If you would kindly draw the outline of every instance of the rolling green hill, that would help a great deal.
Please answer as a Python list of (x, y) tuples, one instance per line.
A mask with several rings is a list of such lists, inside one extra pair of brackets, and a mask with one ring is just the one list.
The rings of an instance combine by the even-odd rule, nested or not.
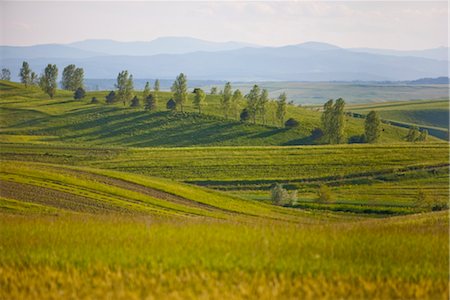
[[(236, 120), (227, 120), (222, 117), (219, 102), (219, 96), (208, 95), (203, 115), (198, 114), (188, 103), (185, 113), (173, 113), (165, 110), (165, 103), (171, 97), (170, 93), (161, 92), (157, 111), (149, 112), (141, 108), (124, 107), (122, 103), (108, 105), (103, 102), (107, 92), (89, 92), (83, 101), (72, 100), (72, 93), (65, 91), (59, 91), (54, 99), (50, 99), (37, 88), (25, 88), (20, 84), (5, 82), (0, 82), (1, 105), (0, 110), (1, 133), (6, 135), (31, 136), (34, 141), (72, 143), (91, 145), (110, 145), (139, 147), (158, 146), (191, 146), (228, 145), (297, 145), (318, 143), (311, 136), (311, 131), (320, 126), (320, 112), (313, 110), (289, 105), (286, 119), (292, 117), (300, 121), (299, 128), (279, 128), (274, 126), (274, 107), (270, 104), (268, 115), (268, 125), (243, 123)], [(407, 130), (384, 124), (381, 142), (398, 142), (403, 139)], [(348, 137), (363, 134), (363, 121), (348, 117), (347, 132)], [(95, 96), (100, 100), (100, 104), (90, 104), (90, 99)]]
[(415, 125), (428, 130), (430, 134), (431, 134), (442, 139), (448, 139), (449, 121), (449, 100), (417, 100), (413, 101), (396, 102), (363, 104), (353, 104), (347, 107), (348, 111), (366, 114), (372, 110), (378, 111), (381, 117), (385, 120), (393, 122), (399, 122), (398, 126), (407, 125), (405, 126)]

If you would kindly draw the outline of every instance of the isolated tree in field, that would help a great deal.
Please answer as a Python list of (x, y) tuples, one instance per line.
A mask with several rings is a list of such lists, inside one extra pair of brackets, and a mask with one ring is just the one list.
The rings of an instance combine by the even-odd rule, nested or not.
[(406, 137), (406, 140), (410, 142), (416, 142), (418, 139), (420, 135), (420, 134), (419, 130), (417, 126), (414, 126), (410, 127), (409, 131)]
[(258, 85), (254, 85), (252, 89), (250, 91), (246, 96), (247, 100), (247, 109), (251, 119), (253, 120), (253, 123), (256, 123), (256, 118), (258, 110), (258, 103), (260, 95), (260, 89)]
[(74, 98), (75, 100), (79, 100), (85, 97), (86, 92), (85, 91), (82, 87), (78, 87), (74, 93)]
[(160, 90), (160, 81), (157, 79), (156, 78), (154, 85), (154, 90), (155, 92), (159, 92)]
[(292, 192), (287, 191), (289, 190), (284, 189), (282, 185), (278, 183), (275, 183), (271, 189), (271, 199), (273, 204), (276, 205), (281, 205), (288, 204), (292, 206), (297, 204), (298, 198), (298, 194), (297, 190), (293, 190)]
[(173, 93), (174, 97), (173, 97), (178, 108), (179, 106), (182, 113), (184, 110), (184, 106), (187, 101), (188, 97), (187, 88), (187, 80), (186, 76), (182, 73), (180, 73), (177, 77), (173, 84), (171, 88), (171, 90)]
[(111, 104), (115, 102), (116, 100), (116, 93), (114, 91), (110, 91), (108, 95), (105, 97), (106, 101), (107, 104)]
[(84, 86), (84, 71), (82, 68), (78, 68), (73, 64), (66, 66), (63, 71), (61, 85), (63, 89), (68, 90), (74, 91), (79, 88)]
[(55, 95), (57, 87), (57, 83), (58, 69), (56, 65), (48, 64), (40, 78), (39, 83), (40, 86), (42, 90), (52, 98)]
[(144, 89), (142, 93), (142, 97), (144, 100), (145, 101), (150, 93), (150, 86), (149, 82), (146, 82)]
[(174, 99), (173, 100), (172, 98), (168, 100), (166, 104), (166, 108), (171, 111), (174, 111), (175, 110), (177, 105)]
[(419, 138), (418, 136), (418, 141), (426, 141), (428, 137), (428, 130), (424, 129), (420, 132)]
[(95, 104), (99, 103), (98, 99), (96, 97), (92, 97), (91, 102), (91, 104)]
[(373, 143), (377, 142), (380, 136), (381, 132), (381, 121), (378, 113), (374, 111), (371, 111), (367, 116), (365, 120), (365, 137), (367, 142), (369, 143)]
[(157, 97), (157, 93), (155, 92), (153, 93), (151, 93), (147, 96), (145, 105), (145, 109), (150, 110), (156, 110), (157, 106), (157, 101), (158, 101)]
[(201, 114), (201, 109), (204, 103), (206, 98), (206, 94), (205, 93), (202, 89), (198, 88), (195, 91), (194, 102), (193, 100), (194, 107), (198, 109), (199, 114)]
[(21, 81), (25, 86), (26, 87), (31, 84), (31, 72), (32, 72), (27, 61), (23, 61), (22, 66), (20, 70), (19, 76)]
[(135, 108), (140, 106), (140, 101), (138, 97), (136, 96), (134, 96), (131, 101), (130, 106), (130, 107), (134, 107)]
[(332, 193), (329, 187), (325, 185), (321, 185), (318, 190), (318, 195), (317, 202), (322, 203), (327, 203), (331, 202), (333, 197), (332, 194)]
[(117, 89), (117, 100), (122, 101), (124, 106), (133, 98), (134, 85), (133, 82), (133, 76), (128, 74), (128, 71), (124, 71), (120, 72), (117, 77), (117, 82), (115, 86)]
[(286, 191), (281, 184), (277, 183), (275, 183), (271, 190), (271, 199), (273, 204), (276, 205), (281, 205), (286, 197)]
[(232, 90), (231, 83), (229, 82), (227, 82), (224, 87), (224, 89), (220, 100), (221, 108), (224, 114), (224, 116), (227, 120), (231, 104), (232, 94)]
[(249, 120), (250, 118), (250, 114), (247, 108), (245, 108), (245, 110), (244, 108), (240, 114), (240, 121), (245, 122)]
[(233, 94), (231, 100), (231, 111), (233, 115), (234, 118), (238, 119), (239, 116), (238, 115), (242, 100), (243, 100), (243, 96), (240, 90), (238, 89), (236, 89)]
[(6, 68), (2, 68), (1, 76), (1, 80), (10, 81), (11, 79), (11, 74), (10, 70)]
[(217, 87), (213, 86), (212, 88), (211, 86), (210, 94), (212, 95), (216, 95), (218, 91)]
[(284, 125), (284, 121), (286, 113), (287, 100), (287, 96), (286, 93), (282, 93), (278, 98), (277, 103), (276, 116), (279, 123), (282, 128)]
[(257, 112), (260, 116), (264, 125), (266, 124), (266, 120), (267, 104), (269, 101), (269, 95), (267, 89), (263, 89), (259, 97), (258, 96), (257, 108)]

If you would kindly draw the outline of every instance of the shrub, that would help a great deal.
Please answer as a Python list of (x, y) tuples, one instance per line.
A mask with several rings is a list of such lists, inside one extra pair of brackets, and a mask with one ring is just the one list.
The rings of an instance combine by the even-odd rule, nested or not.
[(327, 203), (331, 202), (333, 197), (332, 194), (332, 193), (328, 186), (325, 185), (321, 185), (319, 188), (318, 193), (318, 197), (317, 202), (322, 203)]
[(244, 109), (243, 109), (240, 115), (240, 120), (244, 122), (248, 121), (250, 118), (250, 114), (247, 108), (246, 108)]
[(316, 128), (314, 129), (313, 129), (311, 133), (311, 137), (315, 140), (320, 138), (323, 137), (324, 134), (321, 128)]
[(271, 193), (271, 199), (273, 204), (276, 205), (282, 205), (289, 204), (287, 205), (293, 206), (297, 204), (298, 198), (297, 194), (298, 194), (296, 189), (291, 192), (283, 188), (282, 184), (276, 183), (272, 186)]
[(96, 97), (92, 97), (91, 102), (91, 104), (95, 104), (99, 103), (98, 99)]
[(106, 101), (107, 104), (111, 104), (115, 102), (116, 100), (116, 95), (114, 91), (110, 91), (110, 93), (105, 97)]
[(285, 123), (285, 127), (288, 128), (292, 128), (297, 127), (301, 124), (298, 121), (293, 118), (289, 118)]
[(85, 97), (85, 93), (86, 93), (84, 89), (80, 87), (79, 88), (78, 87), (74, 93), (74, 99), (77, 100), (81, 99)]
[(173, 99), (169, 99), (167, 103), (166, 102), (166, 107), (167, 109), (172, 111), (176, 109), (176, 103)]
[(138, 107), (140, 106), (140, 102), (138, 97), (136, 96), (134, 96), (134, 97), (131, 101), (130, 107)]
[(355, 135), (350, 137), (348, 141), (348, 143), (352, 144), (359, 143), (364, 143), (366, 142), (366, 138), (365, 134), (360, 134), (362, 135)]

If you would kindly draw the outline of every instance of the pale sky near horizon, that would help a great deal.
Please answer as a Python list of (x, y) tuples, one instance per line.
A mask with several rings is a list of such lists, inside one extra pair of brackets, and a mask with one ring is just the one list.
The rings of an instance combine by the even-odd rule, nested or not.
[(216, 1), (198, 2), (182, 1), (151, 2), (145, 1), (136, 2), (106, 1), (95, 2), (81, 1), (76, 2), (0, 1), (0, 45), (26, 45), (56, 43), (67, 43), (88, 39), (111, 39), (121, 41), (147, 41), (163, 36), (188, 36), (213, 41), (237, 41), (270, 46), (276, 46), (313, 41), (327, 42), (343, 47), (364, 47), (409, 50), (448, 46), (448, 24), (449, 9), (447, 1), (434, 2), (428, 1), (350, 1), (343, 1), (250, 2)]

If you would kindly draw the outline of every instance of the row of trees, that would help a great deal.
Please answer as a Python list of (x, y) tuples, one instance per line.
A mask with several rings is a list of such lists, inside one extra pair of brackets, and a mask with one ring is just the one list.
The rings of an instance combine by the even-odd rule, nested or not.
[[(38, 86), (47, 94), (52, 98), (54, 97), (58, 86), (57, 82), (58, 74), (58, 67), (54, 64), (48, 64), (39, 77), (30, 67), (28, 62), (23, 61), (22, 66), (20, 69), (19, 74), (20, 82), (26, 86), (24, 87), (34, 86)], [(82, 68), (78, 68), (72, 64), (64, 68), (62, 77), (61, 86), (62, 88), (67, 90), (76, 91), (84, 86), (84, 71)], [(11, 74), (10, 70), (3, 67), (1, 77), (2, 80), (11, 80)], [(77, 97), (77, 93), (73, 96)], [(78, 95), (81, 93), (78, 90)]]

